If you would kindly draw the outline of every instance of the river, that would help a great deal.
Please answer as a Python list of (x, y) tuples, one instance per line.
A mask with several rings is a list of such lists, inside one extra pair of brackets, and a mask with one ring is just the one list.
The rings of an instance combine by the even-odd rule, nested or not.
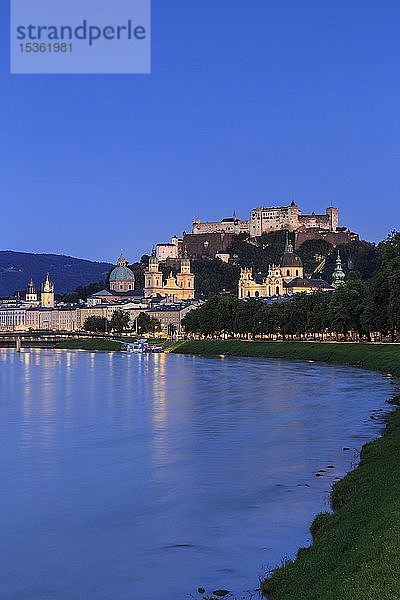
[(182, 600), (200, 597), (196, 588), (227, 588), (247, 598), (247, 590), (256, 590), (259, 576), (311, 540), (307, 529), (315, 513), (329, 509), (329, 491), (333, 481), (351, 468), (363, 443), (378, 436), (393, 384), (381, 375), (364, 370), (307, 363), (245, 358), (211, 358), (171, 355), (138, 356), (119, 353), (92, 353), (80, 351), (26, 350), (20, 353), (0, 349), (0, 544), (0, 599), (7, 600)]

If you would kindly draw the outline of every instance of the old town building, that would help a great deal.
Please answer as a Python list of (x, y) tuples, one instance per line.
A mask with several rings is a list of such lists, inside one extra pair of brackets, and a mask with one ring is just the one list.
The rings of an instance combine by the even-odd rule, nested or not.
[(191, 263), (186, 254), (180, 261), (180, 271), (173, 277), (172, 271), (164, 283), (163, 274), (160, 269), (158, 259), (154, 248), (149, 260), (149, 264), (145, 272), (145, 285), (144, 294), (145, 298), (151, 298), (155, 296), (165, 297), (172, 302), (179, 300), (187, 300), (194, 299), (195, 291), (195, 280), (194, 275), (191, 271)]
[(298, 293), (309, 293), (315, 291), (331, 291), (334, 289), (327, 282), (321, 279), (309, 279), (304, 277), (304, 269), (303, 264), (299, 256), (294, 253), (294, 249), (292, 244), (287, 236), (285, 251), (279, 265), (270, 265), (266, 274), (261, 274), (254, 277), (251, 269), (247, 268), (241, 269), (238, 291), (239, 299), (256, 298), (269, 298), (277, 296), (281, 296), (292, 295)]

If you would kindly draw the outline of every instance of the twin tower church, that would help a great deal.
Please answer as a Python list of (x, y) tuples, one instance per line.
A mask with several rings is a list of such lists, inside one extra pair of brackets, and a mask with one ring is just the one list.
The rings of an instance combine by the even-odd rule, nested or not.
[(139, 296), (141, 291), (144, 298), (151, 298), (157, 296), (165, 297), (172, 301), (183, 300), (190, 300), (194, 299), (195, 293), (195, 277), (191, 270), (191, 263), (186, 254), (180, 261), (180, 268), (175, 277), (172, 273), (165, 280), (162, 272), (160, 268), (155, 249), (154, 248), (152, 254), (149, 259), (149, 263), (144, 274), (144, 290), (134, 293), (135, 287), (135, 276), (132, 270), (128, 267), (128, 263), (125, 258), (121, 255), (116, 266), (111, 273), (109, 279), (110, 293), (119, 297), (132, 295)]

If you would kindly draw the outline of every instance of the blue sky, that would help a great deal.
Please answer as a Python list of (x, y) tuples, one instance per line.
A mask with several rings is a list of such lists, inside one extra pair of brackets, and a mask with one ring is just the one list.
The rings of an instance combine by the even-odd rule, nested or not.
[(364, 239), (380, 240), (393, 228), (399, 228), (400, 172), (400, 3), (396, 0), (169, 0), (153, 0), (153, 62), (151, 75), (26, 76), (9, 74), (8, 9), (1, 3), (0, 70), (0, 190), (3, 213), (0, 249), (61, 253), (98, 260), (115, 260), (122, 247), (130, 261), (139, 257), (155, 243), (190, 230), (193, 217), (212, 220), (231, 214), (234, 209), (244, 219), (254, 206), (288, 204), (294, 197), (304, 212), (323, 211), (331, 204), (340, 207), (341, 223), (359, 232)]

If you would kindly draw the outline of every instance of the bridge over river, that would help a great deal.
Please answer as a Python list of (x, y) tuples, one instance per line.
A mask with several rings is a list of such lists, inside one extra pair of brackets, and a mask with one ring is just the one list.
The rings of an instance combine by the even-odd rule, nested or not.
[(24, 347), (55, 348), (60, 342), (74, 340), (91, 340), (96, 339), (113, 341), (125, 345), (132, 341), (131, 337), (125, 341), (116, 339), (111, 335), (95, 333), (94, 335), (87, 332), (76, 332), (72, 333), (64, 332), (37, 331), (35, 332), (4, 332), (0, 333), (0, 348), (11, 348), (19, 346)]

